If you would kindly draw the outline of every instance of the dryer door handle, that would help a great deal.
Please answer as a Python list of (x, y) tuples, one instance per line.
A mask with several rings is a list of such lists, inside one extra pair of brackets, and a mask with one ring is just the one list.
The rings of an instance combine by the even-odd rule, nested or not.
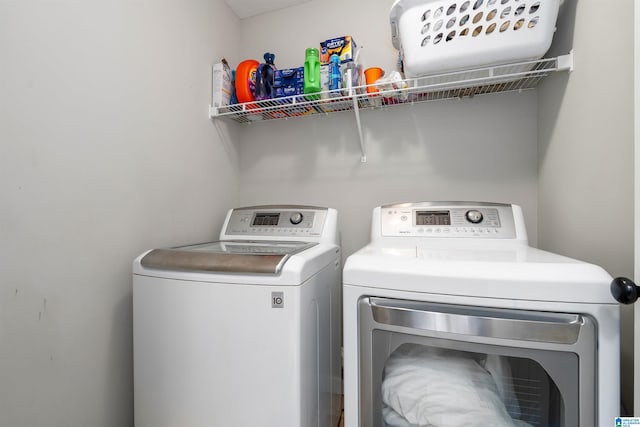
[(635, 303), (638, 298), (640, 294), (640, 289), (631, 279), (623, 277), (618, 277), (613, 279), (610, 286), (610, 289), (613, 296), (617, 301), (623, 304), (631, 304)]
[(585, 318), (577, 314), (533, 312), (523, 310), (497, 309), (469, 306), (461, 306), (414, 301), (407, 301), (373, 297), (368, 297), (368, 301), (373, 319), (377, 323), (441, 333), (465, 335), (469, 336), (564, 344), (573, 344), (577, 342), (581, 329), (585, 324)]

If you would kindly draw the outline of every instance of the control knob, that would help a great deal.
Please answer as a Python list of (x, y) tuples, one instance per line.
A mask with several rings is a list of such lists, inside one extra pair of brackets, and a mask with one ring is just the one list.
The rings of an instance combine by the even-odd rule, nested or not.
[(303, 217), (302, 213), (298, 212), (295, 212), (294, 214), (293, 212), (290, 218), (290, 222), (295, 225), (302, 223)]
[(470, 222), (474, 224), (477, 224), (483, 221), (483, 215), (480, 211), (476, 210), (470, 210), (465, 213), (465, 215), (466, 219)]

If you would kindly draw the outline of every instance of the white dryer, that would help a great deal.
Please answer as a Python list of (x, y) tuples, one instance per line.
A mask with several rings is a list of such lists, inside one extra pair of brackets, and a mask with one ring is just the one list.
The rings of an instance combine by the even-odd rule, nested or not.
[(418, 426), (480, 426), (593, 427), (611, 425), (619, 413), (619, 306), (608, 291), (612, 278), (601, 267), (529, 247), (521, 209), (516, 205), (456, 202), (383, 205), (373, 210), (371, 243), (348, 258), (343, 271), (345, 427)]
[(337, 425), (341, 410), (341, 260), (336, 210), (327, 208), (285, 205), (238, 208), (229, 211), (217, 242), (147, 251), (133, 262), (134, 386), (135, 425), (139, 427), (190, 426), (328, 427)]

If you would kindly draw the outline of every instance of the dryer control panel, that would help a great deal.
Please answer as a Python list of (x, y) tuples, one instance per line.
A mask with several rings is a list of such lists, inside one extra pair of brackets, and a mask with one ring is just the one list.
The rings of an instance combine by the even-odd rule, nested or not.
[(245, 238), (258, 237), (294, 237), (301, 238), (321, 236), (324, 228), (327, 214), (327, 208), (300, 206), (261, 206), (257, 207), (237, 208), (230, 212), (223, 234)]
[(513, 239), (517, 237), (514, 215), (513, 205), (488, 203), (446, 202), (421, 202), (390, 205), (380, 207), (380, 233), (382, 237), (408, 237), (437, 238), (472, 238)]

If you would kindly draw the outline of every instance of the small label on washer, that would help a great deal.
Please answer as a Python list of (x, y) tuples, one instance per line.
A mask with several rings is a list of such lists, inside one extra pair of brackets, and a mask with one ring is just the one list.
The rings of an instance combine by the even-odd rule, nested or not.
[(640, 426), (640, 417), (619, 417), (615, 418), (615, 427), (633, 426)]
[(271, 302), (272, 308), (284, 308), (284, 293), (282, 292), (272, 292), (271, 297)]

